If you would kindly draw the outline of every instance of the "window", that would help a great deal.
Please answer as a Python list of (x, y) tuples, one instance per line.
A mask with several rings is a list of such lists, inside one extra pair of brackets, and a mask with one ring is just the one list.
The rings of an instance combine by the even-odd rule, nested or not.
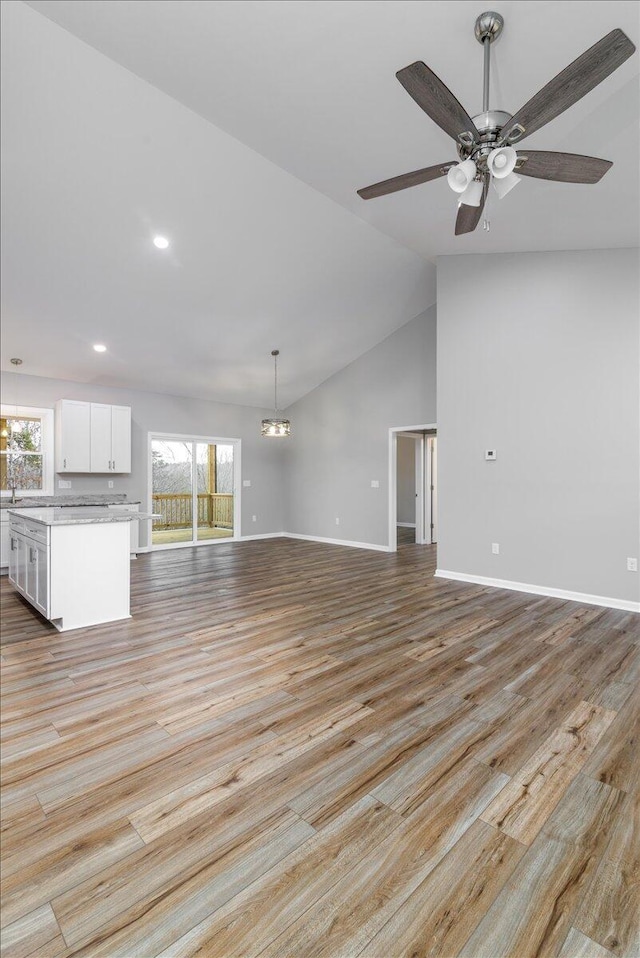
[(53, 410), (32, 407), (2, 406), (0, 410), (0, 495), (7, 496), (14, 490), (21, 495), (53, 495)]

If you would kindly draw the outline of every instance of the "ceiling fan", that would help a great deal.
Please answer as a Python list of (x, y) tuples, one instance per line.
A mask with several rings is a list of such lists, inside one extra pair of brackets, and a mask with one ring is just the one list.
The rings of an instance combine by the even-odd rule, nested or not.
[(491, 179), (500, 199), (521, 181), (518, 174), (548, 180), (587, 184), (597, 183), (611, 166), (613, 162), (588, 156), (556, 152), (528, 150), (517, 153), (513, 146), (565, 111), (605, 79), (635, 51), (635, 46), (621, 29), (614, 29), (565, 68), (513, 115), (501, 110), (489, 110), (490, 46), (502, 33), (504, 22), (500, 14), (489, 10), (478, 17), (475, 24), (475, 36), (484, 49), (483, 113), (471, 118), (449, 89), (423, 62), (418, 61), (400, 70), (396, 75), (403, 87), (428, 116), (456, 141), (460, 162), (446, 162), (391, 178), (356, 191), (363, 200), (378, 197), (446, 176), (450, 187), (460, 195), (455, 230), (456, 235), (472, 232), (480, 221)]

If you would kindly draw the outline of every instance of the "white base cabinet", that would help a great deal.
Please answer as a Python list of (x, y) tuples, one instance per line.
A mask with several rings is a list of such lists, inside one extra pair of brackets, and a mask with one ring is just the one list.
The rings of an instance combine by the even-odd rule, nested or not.
[(130, 522), (122, 521), (79, 522), (75, 524), (49, 525), (22, 517), (10, 516), (9, 579), (19, 592), (60, 631), (64, 631), (119, 620), (130, 617), (130, 571), (129, 566)]
[(8, 571), (9, 579), (30, 603), (48, 619), (50, 608), (49, 568), (49, 530), (40, 524), (27, 522), (11, 524), (9, 536), (9, 560)]

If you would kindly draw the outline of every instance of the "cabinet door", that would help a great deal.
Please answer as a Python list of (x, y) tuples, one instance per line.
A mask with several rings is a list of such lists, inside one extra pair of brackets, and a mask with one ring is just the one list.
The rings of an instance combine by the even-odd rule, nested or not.
[(8, 556), (8, 573), (9, 579), (12, 583), (17, 584), (18, 568), (18, 545), (16, 533), (9, 531)]
[(0, 521), (0, 568), (6, 568), (9, 563), (9, 551), (10, 545), (9, 522), (6, 516)]
[(35, 574), (33, 594), (32, 600), (34, 605), (44, 616), (48, 618), (49, 614), (49, 550), (47, 545), (40, 543), (34, 544), (34, 550), (36, 559), (35, 566)]
[(112, 470), (118, 473), (131, 473), (131, 408), (127, 406), (111, 406), (111, 428), (112, 450), (111, 458), (113, 463)]
[(27, 573), (28, 553), (26, 540), (22, 535), (14, 533), (13, 536), (15, 540), (16, 558), (16, 572), (14, 580), (17, 587), (26, 594), (27, 588)]
[(70, 400), (62, 400), (57, 406), (57, 416), (56, 431), (57, 439), (56, 472), (90, 472), (90, 403)]
[(112, 409), (111, 405), (90, 403), (90, 421), (91, 425), (90, 454), (91, 472), (105, 473), (112, 470), (111, 462), (113, 458), (111, 437), (112, 427)]
[(37, 589), (37, 547), (35, 542), (26, 538), (24, 541), (25, 557), (25, 581), (24, 590), (26, 596), (32, 604), (36, 605)]

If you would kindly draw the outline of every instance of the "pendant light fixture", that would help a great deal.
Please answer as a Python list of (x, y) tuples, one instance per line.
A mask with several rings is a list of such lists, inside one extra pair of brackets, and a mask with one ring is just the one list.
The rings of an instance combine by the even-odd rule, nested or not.
[(262, 419), (261, 434), (264, 437), (288, 437), (291, 432), (291, 426), (290, 421), (278, 415), (277, 394), (277, 358), (279, 355), (279, 350), (275, 349), (270, 353), (274, 358), (274, 418)]

